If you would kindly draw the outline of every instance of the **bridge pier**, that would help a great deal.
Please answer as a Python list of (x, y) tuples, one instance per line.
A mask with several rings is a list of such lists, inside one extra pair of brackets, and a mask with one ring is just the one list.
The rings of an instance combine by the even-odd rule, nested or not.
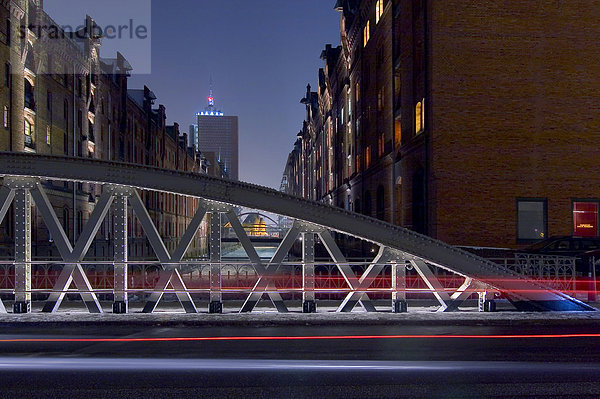
[(18, 314), (29, 313), (31, 309), (31, 235), (32, 231), (31, 216), (31, 207), (32, 203), (29, 191), (33, 184), (26, 179), (16, 179), (8, 183), (15, 188), (14, 206), (15, 220), (15, 301), (13, 307), (13, 312)]
[(315, 296), (315, 234), (311, 232), (309, 233), (302, 233), (303, 251), (303, 263), (302, 267), (303, 271), (303, 313), (316, 313), (317, 310)]
[(406, 263), (402, 261), (400, 262), (397, 261), (392, 263), (391, 268), (392, 294), (392, 309), (393, 313), (404, 313), (408, 312), (408, 309), (406, 297)]
[(210, 291), (209, 314), (222, 313), (223, 309), (222, 304), (222, 296), (221, 255), (221, 212), (210, 212), (209, 250), (210, 254)]
[(120, 314), (126, 314), (128, 311), (128, 296), (127, 292), (128, 284), (128, 268), (127, 264), (128, 260), (128, 239), (127, 234), (128, 230), (127, 221), (127, 213), (128, 193), (123, 190), (116, 190), (115, 196), (113, 201), (114, 219), (113, 229), (114, 233), (114, 294), (113, 313)]
[(478, 304), (479, 312), (495, 312), (496, 310), (496, 302), (492, 299), (488, 299), (487, 292), (483, 291), (478, 293), (479, 297), (478, 300)]

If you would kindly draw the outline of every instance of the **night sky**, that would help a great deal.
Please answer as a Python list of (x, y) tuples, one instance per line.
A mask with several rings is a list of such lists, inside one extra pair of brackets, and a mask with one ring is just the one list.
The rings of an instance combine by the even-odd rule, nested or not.
[[(143, 65), (137, 61), (139, 71), (151, 67), (151, 75), (134, 74), (130, 81), (130, 88), (149, 86), (158, 98), (157, 102), (167, 107), (168, 123), (178, 122), (185, 133), (194, 121), (194, 115), (206, 106), (210, 79), (212, 75), (216, 105), (228, 115), (238, 115), (240, 130), (240, 180), (278, 188), (286, 159), (304, 118), (304, 106), (300, 104), (308, 83), (316, 87), (319, 67), (323, 66), (320, 54), (326, 43), (339, 44), (339, 15), (333, 8), (335, 0), (152, 0), (151, 59)], [(113, 6), (107, 7), (107, 1), (46, 0), (45, 7), (50, 15), (60, 24), (69, 18), (80, 22), (87, 12), (101, 24), (117, 23), (139, 13), (145, 0), (131, 0), (131, 9), (115, 14)], [(101, 57), (113, 57), (115, 43), (106, 43), (101, 50)], [(127, 58), (135, 61), (136, 47), (143, 48), (142, 44), (134, 43), (134, 47), (121, 50)], [(149, 6), (147, 2), (143, 14), (148, 13)], [(128, 47), (117, 43), (116, 47)], [(121, 5), (129, 3), (118, 0)]]

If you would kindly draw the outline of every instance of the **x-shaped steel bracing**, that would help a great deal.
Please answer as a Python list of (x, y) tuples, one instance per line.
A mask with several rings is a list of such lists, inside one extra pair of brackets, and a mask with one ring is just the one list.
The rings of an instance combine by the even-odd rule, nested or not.
[(480, 290), (485, 289), (485, 285), (480, 282), (465, 276), (465, 282), (458, 288), (456, 292), (449, 294), (425, 261), (417, 258), (411, 257), (410, 262), (433, 294), (440, 304), (440, 308), (436, 311), (441, 312), (448, 312), (457, 311), (459, 306), (476, 290)]
[(113, 193), (110, 187), (106, 187), (92, 213), (88, 222), (84, 227), (74, 247), (72, 245), (57, 217), (55, 212), (42, 187), (38, 180), (30, 193), (42, 217), (65, 264), (54, 286), (53, 290), (43, 308), (43, 312), (55, 312), (60, 306), (71, 284), (74, 283), (88, 310), (92, 313), (102, 313), (102, 308), (80, 263), (91, 245), (113, 201)]

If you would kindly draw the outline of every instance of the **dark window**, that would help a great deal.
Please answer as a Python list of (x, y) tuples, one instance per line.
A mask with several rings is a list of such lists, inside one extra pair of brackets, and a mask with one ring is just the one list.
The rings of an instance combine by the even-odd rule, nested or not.
[(63, 221), (62, 219), (64, 231), (68, 234), (69, 230), (69, 211), (67, 207), (63, 208)]
[(367, 191), (365, 194), (364, 199), (364, 214), (371, 217), (372, 213), (371, 194)]
[(5, 85), (6, 87), (10, 87), (11, 85), (11, 65), (10, 63), (6, 63), (5, 66)]
[(385, 219), (385, 191), (384, 186), (380, 185), (377, 190), (376, 204), (377, 210), (376, 209), (378, 219), (383, 220)]
[(80, 110), (78, 110), (78, 116), (77, 123), (78, 131), (81, 135), (82, 134), (82, 130), (83, 118), (82, 111)]
[(88, 136), (88, 140), (93, 143), (95, 142), (95, 135), (94, 128), (95, 130), (94, 124), (90, 123), (89, 126)]
[(82, 93), (83, 85), (82, 80), (83, 79), (79, 78), (77, 80), (77, 92), (79, 97), (81, 98), (82, 97)]
[(11, 46), (12, 36), (12, 27), (11, 23), (9, 19), (7, 19), (6, 24), (6, 42), (8, 46)]
[(83, 229), (83, 215), (82, 211), (78, 211), (77, 216), (77, 234), (80, 235)]
[(413, 176), (412, 189), (412, 223), (414, 231), (419, 233), (426, 234), (427, 229), (426, 216), (426, 208), (425, 173), (423, 169), (419, 168)]
[(47, 110), (49, 111), (49, 115), (51, 118), (52, 104), (52, 94), (49, 90), (47, 93)]
[(68, 155), (68, 134), (66, 133), (65, 132), (63, 141), (64, 149), (64, 155)]
[(547, 237), (547, 201), (544, 199), (517, 199), (517, 240), (522, 242), (530, 241), (541, 240)]
[(64, 120), (68, 120), (69, 108), (68, 100), (65, 99), (64, 101), (63, 108), (63, 114)]
[(29, 110), (35, 111), (36, 109), (34, 93), (34, 89), (29, 80), (25, 79), (24, 80), (24, 88), (25, 94), (24, 92), (25, 102), (25, 107), (31, 109)]

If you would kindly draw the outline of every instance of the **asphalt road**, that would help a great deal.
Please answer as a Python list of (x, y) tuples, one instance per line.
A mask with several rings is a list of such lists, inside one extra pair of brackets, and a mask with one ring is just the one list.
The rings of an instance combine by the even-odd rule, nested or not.
[[(0, 384), (2, 397), (37, 398), (381, 398), (515, 398), (600, 398), (600, 334), (600, 325), (574, 328), (534, 326), (522, 327), (508, 325), (491, 327), (479, 326), (352, 326), (208, 327), (130, 327), (124, 326), (69, 328), (4, 327), (0, 332)], [(551, 337), (567, 333), (590, 336)], [(538, 335), (534, 338), (518, 337), (514, 335)]]

